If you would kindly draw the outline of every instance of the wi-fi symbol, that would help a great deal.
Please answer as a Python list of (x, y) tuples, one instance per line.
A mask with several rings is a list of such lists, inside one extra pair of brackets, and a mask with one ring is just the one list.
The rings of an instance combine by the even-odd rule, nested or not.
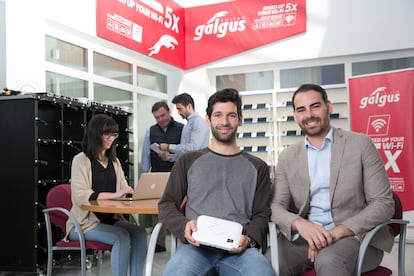
[(293, 21), (294, 17), (293, 15), (287, 15), (285, 18), (285, 19), (289, 25), (292, 21)]
[(379, 132), (381, 128), (385, 126), (387, 122), (386, 121), (386, 120), (379, 118), (380, 119), (375, 119), (371, 124), (374, 128), (376, 132)]

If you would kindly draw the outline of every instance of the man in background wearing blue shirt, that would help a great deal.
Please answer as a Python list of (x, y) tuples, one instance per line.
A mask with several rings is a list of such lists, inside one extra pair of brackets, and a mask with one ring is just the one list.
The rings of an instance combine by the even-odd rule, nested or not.
[[(169, 143), (164, 143), (160, 144), (160, 149), (175, 154), (177, 158), (183, 153), (192, 150), (196, 150), (201, 149), (208, 146), (209, 142), (210, 134), (210, 130), (203, 117), (202, 117), (195, 111), (194, 102), (193, 98), (187, 93), (182, 93), (174, 97), (172, 101), (175, 104), (179, 114), (185, 119), (187, 119), (187, 123), (184, 127), (182, 132), (181, 141), (179, 144)], [(161, 157), (165, 160), (169, 160), (173, 157), (169, 156)]]

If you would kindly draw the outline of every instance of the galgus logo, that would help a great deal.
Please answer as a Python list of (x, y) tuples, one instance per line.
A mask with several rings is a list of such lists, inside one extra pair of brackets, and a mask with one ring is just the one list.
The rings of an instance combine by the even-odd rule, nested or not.
[(206, 25), (198, 25), (195, 29), (195, 34), (192, 40), (198, 41), (202, 39), (203, 35), (215, 35), (219, 38), (222, 38), (226, 36), (227, 32), (241, 32), (245, 31), (246, 27), (246, 20), (238, 18), (226, 18), (226, 20), (223, 20), (229, 12), (225, 11), (219, 11), (212, 17), (208, 20)]
[(360, 104), (360, 108), (363, 109), (367, 107), (369, 105), (376, 105), (379, 107), (383, 107), (387, 103), (392, 103), (399, 102), (400, 100), (400, 95), (399, 91), (386, 92), (387, 88), (387, 87), (383, 86), (379, 87), (372, 92), (369, 97), (365, 97), (361, 99)]

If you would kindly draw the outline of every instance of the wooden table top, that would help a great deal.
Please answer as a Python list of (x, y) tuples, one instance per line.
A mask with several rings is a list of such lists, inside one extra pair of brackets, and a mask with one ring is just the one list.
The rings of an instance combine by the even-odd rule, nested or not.
[(158, 214), (158, 203), (159, 199), (148, 199), (146, 200), (120, 201), (112, 200), (93, 200), (83, 204), (82, 207), (83, 209), (94, 212), (109, 213), (132, 214)]

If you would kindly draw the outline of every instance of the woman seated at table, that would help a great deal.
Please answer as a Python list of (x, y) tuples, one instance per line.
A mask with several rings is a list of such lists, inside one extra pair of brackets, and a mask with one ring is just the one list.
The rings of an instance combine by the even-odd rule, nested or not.
[[(97, 114), (89, 121), (82, 145), (83, 152), (76, 155), (73, 159), (71, 170), (72, 207), (71, 212), (76, 218), (84, 232), (86, 240), (94, 240), (112, 245), (111, 260), (112, 275), (127, 276), (129, 262), (131, 275), (142, 275), (145, 261), (147, 245), (147, 237), (145, 229), (135, 224), (128, 222), (122, 215), (116, 214), (95, 213), (82, 209), (81, 205), (89, 200), (104, 199), (110, 199), (122, 196), (129, 193), (133, 193), (133, 189), (127, 184), (120, 162), (116, 155), (116, 146), (114, 142), (118, 136), (119, 130), (118, 126), (114, 119), (104, 114)], [(78, 239), (72, 224), (68, 220), (67, 231), (69, 239)]]

